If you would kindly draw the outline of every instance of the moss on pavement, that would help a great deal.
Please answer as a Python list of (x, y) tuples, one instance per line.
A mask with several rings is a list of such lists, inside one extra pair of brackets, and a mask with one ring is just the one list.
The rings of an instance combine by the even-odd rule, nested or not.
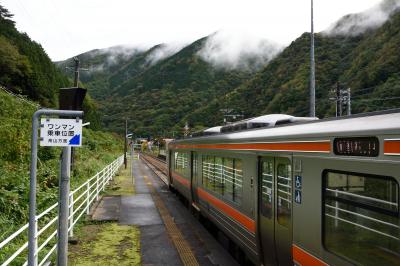
[(113, 179), (106, 188), (105, 195), (109, 196), (118, 195), (134, 195), (135, 191), (134, 186), (135, 188), (134, 179), (131, 175), (131, 164), (129, 160), (128, 162), (127, 169), (124, 169), (124, 166), (122, 166), (119, 172)]
[(77, 234), (79, 241), (77, 245), (69, 245), (69, 265), (83, 266), (96, 265), (116, 265), (120, 266), (131, 265), (141, 265), (140, 252), (140, 231), (136, 226), (120, 225), (119, 224), (106, 222), (108, 223), (94, 223), (88, 224), (80, 228)]

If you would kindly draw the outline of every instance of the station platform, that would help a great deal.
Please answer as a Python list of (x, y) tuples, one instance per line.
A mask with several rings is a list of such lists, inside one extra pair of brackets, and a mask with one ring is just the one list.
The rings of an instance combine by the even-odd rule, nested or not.
[[(120, 227), (129, 226), (125, 231), (116, 231), (110, 234), (136, 234), (137, 238), (136, 249), (126, 249), (122, 251), (114, 248), (115, 265), (125, 265), (124, 258), (127, 252), (136, 252), (140, 258), (133, 258), (127, 265), (135, 264), (142, 265), (239, 265), (231, 256), (190, 212), (179, 199), (177, 195), (171, 192), (166, 185), (142, 160), (135, 158), (129, 162), (128, 169), (121, 171), (119, 180), (107, 190), (105, 194), (92, 214), (92, 222), (116, 224)], [(83, 248), (71, 246), (72, 265), (80, 265), (80, 253)], [(81, 243), (82, 247), (91, 243)], [(128, 230), (135, 228), (136, 232)], [(107, 252), (110, 257), (114, 255)], [(107, 248), (106, 244), (101, 248)], [(119, 245), (125, 248), (126, 245)], [(98, 261), (92, 264), (97, 265)], [(110, 262), (103, 262), (112, 265)]]

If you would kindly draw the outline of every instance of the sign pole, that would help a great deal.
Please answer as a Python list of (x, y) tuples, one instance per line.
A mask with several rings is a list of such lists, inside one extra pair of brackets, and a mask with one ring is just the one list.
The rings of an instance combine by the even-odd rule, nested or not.
[(36, 199), (37, 177), (37, 157), (38, 147), (37, 149), (38, 140), (39, 120), (42, 115), (54, 115), (70, 117), (82, 117), (83, 111), (55, 110), (47, 109), (42, 109), (35, 112), (32, 118), (31, 152), (30, 179), (29, 202), (29, 215), (28, 246), (28, 266), (38, 266), (38, 254), (37, 229), (36, 206), (37, 208)]
[(62, 157), (61, 164), (61, 175), (59, 185), (59, 206), (58, 239), (57, 252), (58, 256), (57, 263), (58, 266), (67, 266), (68, 252), (68, 228), (69, 202), (70, 180), (71, 154), (71, 147), (63, 147)]
[(125, 133), (124, 148), (124, 164), (126, 170), (127, 168), (127, 137), (128, 133), (127, 124), (127, 117), (125, 120)]
[(38, 136), (39, 122), (39, 118), (41, 114), (40, 110), (33, 115), (32, 122), (31, 152), (30, 178), (29, 203), (29, 214), (28, 249), (28, 266), (36, 266), (38, 263), (37, 251), (38, 247), (37, 242), (37, 234), (36, 211), (36, 192), (37, 180), (36, 176), (37, 170), (37, 148)]

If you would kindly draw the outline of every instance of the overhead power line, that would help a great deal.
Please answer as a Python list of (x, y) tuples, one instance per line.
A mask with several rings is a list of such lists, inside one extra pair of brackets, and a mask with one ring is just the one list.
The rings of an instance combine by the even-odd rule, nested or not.
[(309, 105), (310, 111), (309, 115), (310, 117), (314, 117), (316, 116), (315, 109), (315, 68), (314, 47), (314, 16), (313, 11), (314, 13), (313, 6), (313, 0), (311, 0), (311, 38), (310, 59), (310, 107)]
[(12, 91), (1, 85), (0, 84), (0, 89), (7, 93), (9, 95), (17, 99), (34, 107), (38, 109), (42, 107), (38, 104), (34, 102), (28, 100), (21, 95), (12, 92)]
[(394, 97), (380, 98), (376, 98), (366, 99), (354, 100), (357, 102), (368, 102), (379, 101), (394, 100), (400, 99), (400, 95), (399, 97)]

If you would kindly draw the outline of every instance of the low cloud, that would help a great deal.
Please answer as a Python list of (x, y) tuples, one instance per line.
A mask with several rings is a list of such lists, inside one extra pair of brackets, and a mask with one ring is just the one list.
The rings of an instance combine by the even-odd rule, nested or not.
[(115, 46), (104, 49), (101, 50), (102, 53), (107, 54), (107, 62), (109, 65), (113, 65), (117, 63), (120, 59), (129, 58), (134, 55), (140, 52), (144, 51), (145, 48), (141, 47), (125, 46)]
[(93, 58), (94, 57), (104, 55), (105, 59), (100, 62), (102, 63), (96, 64), (92, 64), (89, 70), (92, 72), (101, 72), (123, 61), (127, 61), (135, 55), (139, 53), (144, 52), (147, 48), (147, 47), (123, 45), (118, 45), (120, 46), (115, 46), (107, 48), (95, 50), (90, 52), (89, 56)]
[(180, 51), (183, 47), (187, 45), (187, 43), (179, 43), (175, 43), (161, 44), (157, 47), (147, 56), (146, 61), (151, 65), (153, 65), (160, 61), (173, 55)]
[(282, 51), (283, 46), (268, 40), (252, 35), (246, 33), (223, 31), (219, 31), (208, 37), (208, 38), (203, 47), (198, 53), (201, 58), (217, 67), (228, 69), (234, 69), (255, 70), (266, 65), (270, 61), (278, 55)]
[(400, 6), (400, 0), (384, 0), (379, 4), (363, 12), (355, 14), (350, 14), (344, 17), (327, 29), (324, 33), (328, 35), (338, 36), (342, 35), (347, 36), (356, 36), (361, 34), (368, 30), (376, 28), (384, 24), (390, 17), (393, 13), (399, 10)]

